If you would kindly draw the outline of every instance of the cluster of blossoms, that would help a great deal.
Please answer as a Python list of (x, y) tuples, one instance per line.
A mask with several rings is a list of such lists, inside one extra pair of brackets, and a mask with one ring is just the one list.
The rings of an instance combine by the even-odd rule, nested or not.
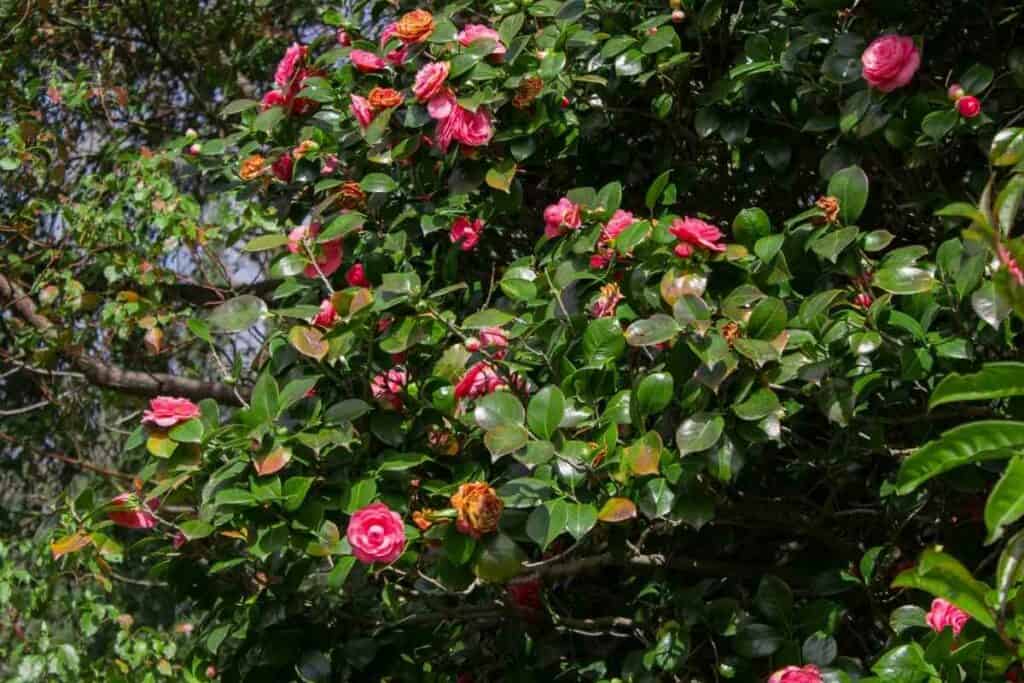
[(261, 103), (264, 110), (277, 106), (282, 106), (287, 113), (295, 115), (307, 115), (316, 109), (317, 103), (310, 99), (298, 97), (306, 79), (316, 76), (322, 76), (323, 72), (307, 67), (308, 47), (296, 43), (289, 47), (276, 69), (274, 78), (276, 89), (267, 92), (263, 97)]
[(602, 269), (608, 266), (614, 256), (613, 242), (622, 232), (634, 224), (636, 220), (632, 212), (619, 209), (615, 211), (602, 230), (599, 237), (595, 253), (591, 256), (590, 265), (592, 269)]
[(381, 406), (398, 411), (403, 410), (404, 404), (401, 395), (408, 382), (408, 372), (403, 368), (394, 368), (375, 376), (371, 382), (371, 392), (373, 397)]

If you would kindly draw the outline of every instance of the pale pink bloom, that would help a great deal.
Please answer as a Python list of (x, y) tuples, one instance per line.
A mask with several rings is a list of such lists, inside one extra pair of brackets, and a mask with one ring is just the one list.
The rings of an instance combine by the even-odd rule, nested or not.
[(802, 667), (789, 666), (774, 673), (769, 679), (768, 683), (822, 683), (823, 680), (819, 669), (814, 665), (806, 665)]
[(288, 49), (276, 68), (275, 77), (275, 82), (278, 87), (282, 88), (286, 88), (290, 85), (298, 67), (306, 59), (308, 52), (308, 48), (297, 43), (293, 43)]
[(428, 100), (427, 108), (428, 114), (434, 119), (442, 122), (446, 119), (450, 117), (456, 105), (456, 98), (450, 89), (445, 88), (432, 97)]
[[(325, 277), (329, 277), (340, 267), (343, 256), (342, 240), (338, 239), (321, 244), (310, 244), (310, 247), (317, 256), (316, 267), (312, 264), (305, 267), (304, 274), (310, 278), (316, 278), (322, 273)], [(296, 227), (289, 233), (287, 249), (292, 253), (308, 255), (301, 242), (308, 237), (312, 239), (318, 235), (320, 228), (318, 223)]]
[(338, 314), (330, 298), (325, 298), (320, 304), (318, 312), (313, 318), (311, 323), (321, 327), (331, 327), (337, 323), (338, 319)]
[(484, 228), (484, 223), (482, 219), (476, 219), (471, 222), (466, 216), (456, 218), (451, 227), (449, 236), (452, 243), (459, 245), (461, 250), (466, 251), (470, 251), (474, 249), (478, 243), (482, 232)]
[(362, 50), (352, 50), (349, 56), (354, 67), (359, 71), (363, 73), (371, 73), (380, 71), (386, 68), (387, 64), (382, 58), (370, 52)]
[(580, 207), (564, 196), (557, 203), (547, 206), (544, 212), (545, 228), (545, 235), (549, 238), (555, 238), (565, 234), (568, 229), (575, 230), (581, 226)]
[(374, 118), (374, 112), (367, 99), (359, 95), (351, 94), (350, 110), (362, 128), (365, 128), (371, 124)]
[(185, 398), (159, 396), (150, 400), (149, 409), (144, 411), (142, 422), (164, 428), (168, 428), (200, 416), (200, 409), (196, 404)]
[(455, 387), (454, 394), (456, 399), (475, 399), (493, 392), (499, 389), (506, 388), (507, 384), (498, 374), (490, 364), (485, 361), (480, 361), (468, 369)]
[(693, 251), (692, 247), (697, 247), (704, 250), (716, 252), (723, 252), (727, 247), (719, 242), (723, 236), (719, 229), (699, 219), (687, 217), (683, 219), (676, 219), (668, 230), (682, 243), (676, 246), (676, 254), (684, 258), (692, 255)]
[(127, 528), (140, 529), (149, 529), (155, 527), (158, 519), (149, 511), (159, 508), (159, 501), (155, 498), (148, 500), (145, 506), (141, 505), (134, 494), (127, 492), (118, 495), (112, 499), (111, 504), (115, 508), (107, 512), (109, 519), (119, 526)]
[(371, 380), (371, 394), (378, 402), (397, 411), (402, 409), (404, 405), (402, 400), (401, 395), (408, 381), (408, 376), (406, 370), (402, 368), (396, 368), (380, 373)]
[(931, 608), (926, 617), (926, 622), (933, 631), (940, 633), (947, 627), (951, 627), (955, 636), (959, 635), (970, 618), (968, 614), (951, 603), (941, 598), (937, 598), (931, 603)]
[(440, 92), (450, 72), (450, 64), (445, 61), (429, 63), (420, 68), (415, 77), (413, 88), (413, 93), (420, 102), (427, 102)]
[(505, 55), (507, 50), (505, 45), (501, 42), (499, 33), (494, 29), (484, 25), (478, 24), (467, 24), (457, 35), (457, 40), (462, 46), (467, 47), (479, 40), (494, 40), (495, 46), (491, 53), (494, 56), (501, 57)]
[(347, 528), (346, 537), (357, 560), (365, 564), (379, 563), (390, 564), (399, 558), (404, 550), (406, 541), (403, 521), (399, 515), (384, 504), (378, 502), (359, 509), (353, 514)]
[(910, 36), (886, 35), (875, 39), (866, 49), (861, 57), (863, 77), (872, 88), (887, 93), (907, 85), (912, 79), (921, 64), (921, 54)]

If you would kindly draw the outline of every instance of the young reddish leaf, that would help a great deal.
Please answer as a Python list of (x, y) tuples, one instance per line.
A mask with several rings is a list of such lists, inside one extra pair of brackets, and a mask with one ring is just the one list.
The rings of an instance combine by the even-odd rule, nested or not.
[(253, 460), (253, 464), (255, 469), (260, 476), (266, 476), (274, 474), (284, 468), (292, 458), (292, 453), (290, 449), (283, 447), (278, 447), (265, 456)]
[(50, 546), (51, 551), (54, 561), (58, 560), (65, 555), (74, 553), (86, 547), (92, 543), (92, 539), (89, 535), (82, 532), (76, 532), (53, 542)]
[(608, 500), (602, 507), (598, 515), (598, 519), (603, 522), (616, 523), (625, 521), (637, 517), (637, 509), (635, 504), (629, 499), (620, 497), (616, 497)]
[(288, 337), (291, 344), (299, 353), (317, 360), (322, 360), (329, 350), (329, 345), (323, 338), (322, 332), (316, 328), (303, 326), (293, 326), (290, 331)]

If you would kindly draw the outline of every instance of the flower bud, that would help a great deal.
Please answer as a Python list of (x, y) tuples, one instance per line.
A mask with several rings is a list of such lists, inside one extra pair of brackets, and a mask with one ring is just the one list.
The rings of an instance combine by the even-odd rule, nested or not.
[(962, 86), (958, 83), (954, 83), (949, 88), (947, 94), (949, 100), (955, 103), (965, 96), (966, 93)]
[(567, 96), (563, 96), (561, 100), (561, 106), (563, 109), (567, 109), (570, 105), (570, 100)]
[(671, 19), (673, 23), (679, 24), (683, 22), (686, 17), (685, 12), (680, 9), (674, 9), (671, 15)]
[(972, 119), (980, 115), (981, 111), (981, 102), (976, 96), (965, 96), (956, 101), (956, 108), (960, 115), (968, 119)]
[(185, 133), (185, 137), (190, 141), (192, 141), (198, 138), (198, 132), (192, 128), (188, 128)]
[(347, 47), (351, 45), (352, 41), (350, 36), (347, 31), (343, 29), (339, 29), (337, 33), (337, 41), (340, 46)]
[(188, 148), (188, 154), (194, 156), (198, 156), (201, 150), (201, 146), (197, 143), (192, 143)]

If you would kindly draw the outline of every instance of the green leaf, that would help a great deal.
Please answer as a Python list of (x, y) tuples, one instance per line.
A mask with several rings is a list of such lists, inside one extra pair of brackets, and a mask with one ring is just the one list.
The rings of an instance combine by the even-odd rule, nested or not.
[(283, 487), (284, 503), (283, 507), (286, 511), (293, 512), (299, 509), (302, 505), (311, 486), (315, 479), (312, 477), (305, 477), (298, 476), (291, 477), (285, 482)]
[(995, 362), (985, 364), (979, 372), (965, 376), (954, 371), (942, 379), (932, 393), (929, 402), (929, 410), (944, 404), (964, 401), (991, 400), (1024, 395), (1024, 363), (1014, 362)]
[(986, 503), (984, 515), (988, 534), (986, 544), (991, 544), (1001, 537), (1006, 526), (1012, 524), (1024, 515), (1024, 458), (1016, 457), (1009, 462), (1005, 471), (990, 493)]
[(900, 266), (883, 268), (874, 274), (874, 285), (888, 292), (899, 295), (907, 295), (924, 293), (932, 290), (937, 283), (932, 274), (925, 270), (911, 266)]
[(505, 193), (509, 193), (513, 181), (516, 173), (517, 167), (513, 159), (505, 159), (500, 161), (488, 170), (485, 176), (485, 181), (488, 186)]
[(522, 572), (522, 563), (527, 559), (525, 552), (507, 535), (500, 533), (493, 535), (484, 542), (473, 566), (474, 575), (483, 580), (502, 584)]
[(267, 133), (271, 131), (284, 116), (284, 109), (280, 106), (273, 106), (259, 114), (254, 120), (252, 125), (254, 130)]
[(1000, 614), (1004, 612), (1011, 591), (1021, 580), (1024, 575), (1024, 530), (1020, 530), (1008, 541), (1000, 557), (996, 574), (997, 580), (997, 607)]
[(266, 314), (268, 309), (267, 304), (261, 299), (253, 295), (241, 295), (220, 304), (211, 311), (206, 321), (214, 331), (225, 333), (236, 333), (246, 330), (258, 322), (262, 316)]
[(584, 356), (590, 364), (599, 366), (619, 358), (626, 349), (626, 340), (618, 320), (610, 316), (592, 321), (584, 332), (583, 343)]
[(756, 421), (776, 412), (781, 406), (776, 394), (769, 388), (764, 387), (756, 390), (742, 402), (733, 406), (733, 412), (741, 419), (747, 421)]
[(773, 627), (764, 624), (751, 623), (740, 626), (735, 637), (734, 644), (735, 650), (740, 656), (753, 659), (769, 656), (779, 650), (785, 640), (783, 635)]
[(474, 410), (474, 417), (477, 424), (481, 429), (490, 430), (502, 425), (522, 425), (526, 415), (521, 403), (515, 395), (507, 391), (497, 391), (485, 396), (478, 401)]
[(985, 600), (985, 596), (989, 589), (987, 585), (975, 579), (968, 570), (956, 558), (936, 550), (929, 549), (924, 551), (917, 566), (900, 574), (893, 582), (894, 587), (916, 588), (948, 601), (966, 612), (984, 626), (994, 629), (995, 619)]
[(200, 520), (190, 520), (181, 524), (178, 528), (187, 540), (191, 541), (207, 537), (213, 533), (214, 527), (207, 522)]
[(269, 234), (256, 237), (249, 241), (243, 248), (247, 252), (256, 252), (278, 248), (288, 243), (288, 239), (287, 235), (281, 234)]
[(531, 398), (527, 410), (527, 418), (529, 426), (537, 435), (544, 439), (550, 439), (556, 432), (565, 414), (565, 396), (557, 386), (549, 386), (542, 389)]
[(662, 477), (648, 480), (641, 493), (638, 505), (641, 512), (650, 519), (663, 518), (671, 512), (676, 496), (667, 480)]
[(517, 451), (525, 446), (529, 440), (529, 432), (520, 424), (502, 424), (487, 432), (484, 437), (484, 442), (494, 460)]
[(922, 131), (928, 136), (934, 140), (939, 141), (952, 131), (959, 121), (959, 115), (955, 108), (946, 108), (942, 110), (933, 112), (925, 116), (922, 122)]
[(1024, 422), (1018, 422), (993, 420), (976, 422), (959, 426), (946, 432), (938, 439), (928, 443), (904, 460), (897, 476), (897, 492), (901, 495), (906, 495), (931, 478), (961, 466), (990, 459), (1011, 457), (1011, 451), (1024, 445)]
[(670, 316), (663, 314), (657, 314), (647, 319), (634, 322), (627, 329), (625, 333), (626, 342), (631, 346), (652, 346), (673, 339), (681, 330), (679, 324)]
[(785, 624), (789, 621), (793, 608), (793, 593), (789, 586), (779, 578), (768, 575), (761, 579), (754, 599), (754, 603), (760, 613), (774, 623)]
[(672, 399), (674, 388), (674, 382), (671, 374), (664, 372), (650, 374), (642, 378), (636, 388), (635, 394), (637, 407), (642, 415), (651, 415), (659, 413), (665, 409)]
[[(566, 508), (566, 517), (565, 530), (578, 541), (586, 535), (595, 525), (597, 521), (597, 510), (594, 506), (589, 504), (569, 503), (563, 503)], [(563, 502), (559, 500), (554, 502)]]
[(966, 93), (973, 95), (979, 95), (990, 86), (994, 77), (994, 72), (992, 68), (983, 64), (974, 64), (960, 77), (960, 84)]
[(811, 249), (821, 257), (836, 263), (840, 254), (859, 237), (859, 229), (854, 226), (834, 230), (830, 230), (813, 241), (810, 245)]
[(749, 249), (753, 249), (755, 244), (758, 240), (771, 234), (771, 223), (767, 214), (761, 208), (749, 208), (739, 212), (733, 222), (732, 228), (735, 241), (745, 246)]
[(872, 671), (879, 675), (879, 683), (920, 683), (937, 680), (938, 673), (933, 666), (926, 661), (923, 648), (917, 642), (897, 647), (885, 653), (872, 667)]
[(708, 450), (717, 443), (724, 429), (725, 422), (723, 417), (707, 413), (698, 413), (683, 421), (676, 431), (676, 441), (680, 454), (685, 456), (690, 453), (695, 453)]
[(1024, 160), (1024, 128), (1007, 128), (998, 132), (993, 140), (989, 156), (993, 164), (997, 166), (1008, 166), (1015, 165)]
[(462, 322), (462, 327), (466, 329), (479, 329), (502, 326), (515, 319), (515, 316), (497, 309), (486, 309), (470, 315)]
[(672, 171), (668, 170), (659, 175), (652, 183), (646, 193), (645, 198), (645, 204), (649, 210), (653, 210), (665, 189), (668, 183)]
[(747, 332), (750, 337), (758, 339), (769, 340), (776, 338), (785, 328), (788, 321), (788, 314), (784, 302), (779, 299), (770, 297), (762, 300), (755, 306), (747, 323)]
[(203, 422), (197, 418), (193, 418), (172, 428), (168, 434), (174, 441), (181, 443), (199, 443), (202, 439), (204, 432)]
[(351, 514), (371, 503), (377, 495), (377, 486), (375, 478), (367, 478), (359, 481), (354, 482), (342, 496), (340, 506), (342, 511), (348, 514)]
[(856, 222), (866, 206), (869, 192), (869, 179), (859, 166), (851, 166), (835, 173), (830, 180), (828, 188), (828, 195), (836, 197), (839, 201), (840, 215), (844, 225), (850, 225)]
[(1024, 196), (1024, 174), (1018, 174), (1011, 177), (997, 196), (994, 207), (994, 213), (997, 219), (997, 223), (1003, 234), (1010, 234), (1016, 222), (1016, 218)]
[(280, 403), (278, 386), (270, 371), (265, 371), (260, 376), (253, 390), (250, 405), (250, 409), (256, 421), (261, 423), (274, 419), (278, 415)]
[(388, 175), (380, 173), (370, 173), (363, 177), (360, 183), (360, 187), (366, 192), (371, 193), (388, 193), (392, 192), (398, 188), (397, 182)]

